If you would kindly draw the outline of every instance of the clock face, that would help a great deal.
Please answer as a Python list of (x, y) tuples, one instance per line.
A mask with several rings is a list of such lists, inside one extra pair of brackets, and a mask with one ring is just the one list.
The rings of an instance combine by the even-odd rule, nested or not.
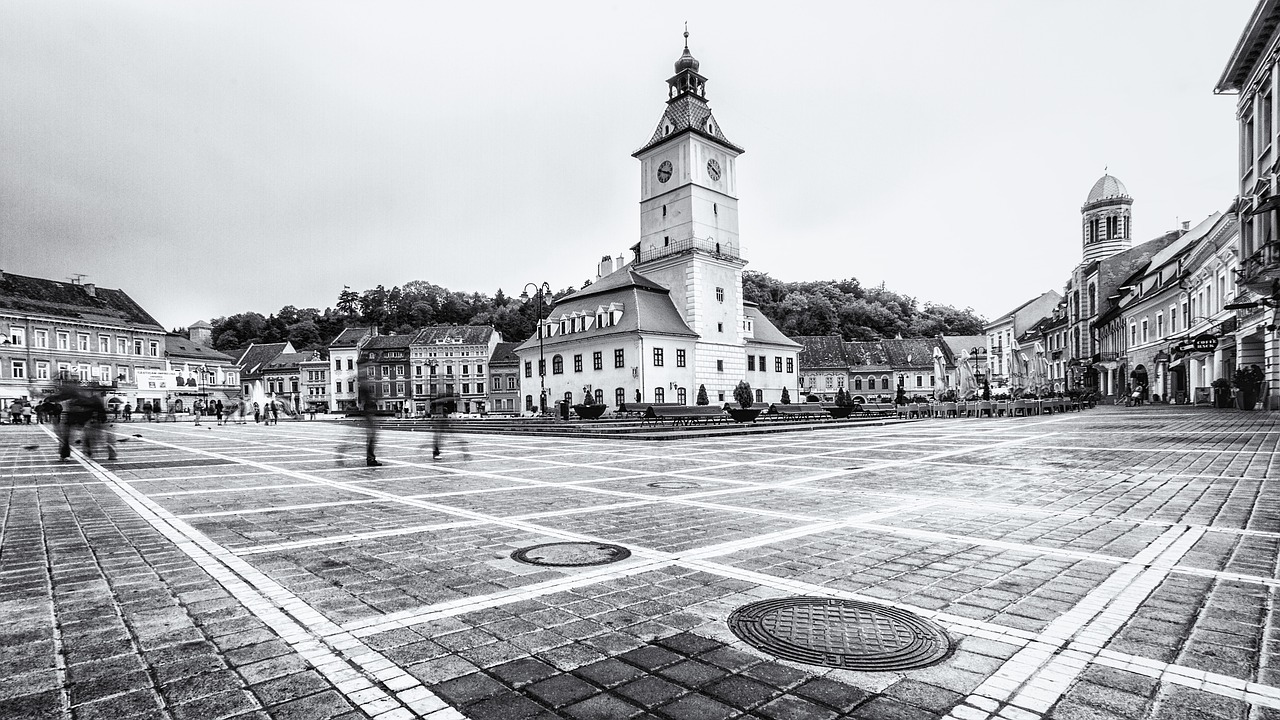
[(666, 183), (671, 178), (673, 170), (672, 163), (668, 160), (664, 160), (660, 165), (657, 172), (657, 177), (661, 183)]
[(717, 160), (713, 158), (708, 161), (707, 166), (708, 176), (714, 181), (718, 181), (721, 176), (721, 167)]

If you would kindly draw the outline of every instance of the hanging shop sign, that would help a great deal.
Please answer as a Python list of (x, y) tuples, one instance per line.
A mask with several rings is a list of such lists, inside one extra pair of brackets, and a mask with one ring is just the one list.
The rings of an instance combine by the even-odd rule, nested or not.
[(1195, 351), (1200, 352), (1212, 352), (1217, 348), (1218, 340), (1216, 336), (1206, 333), (1195, 337), (1192, 341), (1192, 346)]

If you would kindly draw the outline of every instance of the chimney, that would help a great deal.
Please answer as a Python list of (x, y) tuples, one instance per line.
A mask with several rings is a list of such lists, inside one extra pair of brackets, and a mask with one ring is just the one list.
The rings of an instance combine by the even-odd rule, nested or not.
[(1183, 232), (1189, 231), (1191, 225), (1191, 221), (1182, 221), (1181, 228)]
[(86, 293), (91, 297), (96, 297), (96, 288), (95, 284), (91, 283), (86, 283), (82, 286)]
[(625, 258), (623, 254), (619, 254), (616, 259), (615, 269), (621, 269), (625, 264)]
[(602, 257), (598, 265), (597, 278), (603, 277), (610, 274), (614, 271), (613, 260), (611, 256), (607, 255)]

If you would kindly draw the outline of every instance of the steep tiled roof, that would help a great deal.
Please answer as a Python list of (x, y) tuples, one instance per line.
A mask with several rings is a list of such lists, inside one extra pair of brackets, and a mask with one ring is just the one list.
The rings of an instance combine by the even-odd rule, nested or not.
[(0, 310), (10, 310), (25, 314), (43, 315), (114, 326), (143, 326), (149, 330), (163, 331), (163, 327), (139, 305), (122, 290), (103, 288), (91, 288), (94, 294), (90, 295), (91, 286), (5, 273), (0, 276)]
[(722, 132), (718, 121), (715, 120), (705, 99), (689, 92), (670, 101), (651, 138), (642, 148), (636, 151), (636, 156), (652, 147), (685, 131), (689, 131), (712, 139), (739, 152), (744, 151), (729, 141)]
[(933, 348), (942, 346), (936, 338), (914, 338), (904, 339), (896, 338), (881, 341), (892, 366), (897, 367), (917, 367), (924, 368), (933, 366)]
[(233, 364), (234, 357), (194, 342), (185, 336), (173, 333), (167, 333), (165, 343), (165, 355), (179, 361), (227, 364)]
[(747, 340), (747, 345), (756, 344), (782, 346), (799, 347), (800, 344), (786, 336), (774, 326), (770, 320), (763, 315), (754, 303), (745, 302), (743, 310), (746, 317), (752, 319), (753, 329), (753, 337)]
[(397, 349), (408, 348), (415, 338), (415, 334), (402, 334), (398, 335), (381, 335), (370, 338), (362, 347), (363, 350), (390, 349)]
[(356, 328), (347, 328), (343, 330), (329, 343), (329, 347), (334, 348), (357, 347), (361, 339), (366, 335), (371, 333), (370, 328), (358, 327)]
[[(553, 320), (562, 315), (570, 315), (575, 312), (594, 316), (598, 307), (621, 303), (623, 311), (619, 323), (605, 327), (594, 326), (589, 330), (544, 338), (543, 343), (548, 348), (596, 337), (639, 332), (675, 336), (698, 337), (685, 322), (671, 300), (667, 289), (637, 273), (628, 265), (593, 284), (585, 290), (563, 298), (552, 308), (546, 317)], [(517, 349), (538, 347), (537, 333), (521, 343)]]
[(497, 344), (489, 362), (490, 366), (503, 365), (517, 366), (519, 362), (519, 358), (514, 352), (519, 343), (515, 342), (501, 342)]
[(851, 369), (888, 369), (890, 365), (889, 358), (882, 341), (850, 341), (844, 343), (846, 357)]
[(271, 361), (266, 364), (263, 370), (265, 372), (276, 371), (280, 371), (299, 367), (301, 363), (313, 359), (316, 355), (311, 352), (305, 352), (301, 353), (284, 353), (279, 355)]
[(451, 325), (449, 326), (433, 326), (422, 329), (413, 340), (413, 344), (425, 344), (434, 343), (439, 340), (449, 339), (458, 344), (479, 345), (487, 345), (495, 331), (491, 326), (475, 325)]
[(846, 367), (849, 363), (846, 354), (845, 344), (840, 336), (830, 335), (828, 336), (797, 336), (790, 339), (801, 346), (798, 361), (801, 367), (807, 368), (830, 367)]
[(247, 347), (239, 350), (235, 356), (235, 364), (245, 373), (255, 373), (282, 353), (290, 353), (295, 352), (290, 343), (256, 344), (251, 344)]

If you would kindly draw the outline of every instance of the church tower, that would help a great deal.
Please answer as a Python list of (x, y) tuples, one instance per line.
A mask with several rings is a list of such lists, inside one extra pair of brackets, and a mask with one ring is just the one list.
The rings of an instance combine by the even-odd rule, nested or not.
[(1082, 218), (1083, 264), (1106, 258), (1128, 249), (1132, 246), (1131, 229), (1131, 207), (1133, 202), (1122, 181), (1105, 173), (1093, 186), (1081, 210)]
[(671, 289), (670, 296), (691, 329), (699, 335), (696, 375), (711, 388), (716, 376), (739, 378), (746, 367), (743, 348), (750, 331), (743, 311), (742, 268), (747, 264), (740, 256), (736, 186), (736, 158), (745, 151), (728, 140), (712, 113), (706, 99), (707, 78), (699, 73), (699, 63), (689, 52), (686, 29), (684, 52), (675, 64), (675, 73), (669, 80), (667, 108), (648, 142), (632, 155), (641, 162), (641, 234), (635, 270)]

